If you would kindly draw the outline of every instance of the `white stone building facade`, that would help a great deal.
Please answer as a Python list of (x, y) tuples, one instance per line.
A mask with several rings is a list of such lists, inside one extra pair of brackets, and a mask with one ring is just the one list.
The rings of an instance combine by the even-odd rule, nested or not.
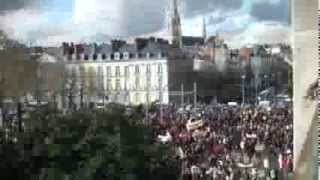
[(64, 57), (64, 63), (69, 77), (76, 81), (77, 92), (75, 100), (78, 104), (80, 100), (79, 92), (81, 88), (85, 103), (89, 102), (102, 101), (106, 103), (110, 102), (114, 102), (129, 105), (133, 105), (149, 103), (157, 101), (160, 101), (165, 104), (169, 102), (168, 77), (168, 58), (161, 53), (155, 54), (148, 53), (142, 58), (139, 54), (133, 55), (126, 53), (120, 53), (116, 52), (108, 55), (103, 54), (91, 55), (86, 58), (81, 54), (79, 59), (74, 56), (68, 57)]

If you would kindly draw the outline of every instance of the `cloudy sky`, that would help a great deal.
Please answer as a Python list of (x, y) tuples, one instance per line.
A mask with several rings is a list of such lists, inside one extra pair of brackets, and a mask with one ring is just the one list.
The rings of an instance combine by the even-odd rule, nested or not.
[[(63, 41), (80, 41), (84, 42), (93, 41), (102, 41), (111, 37), (117, 37), (122, 38), (149, 34), (151, 35), (166, 36), (168, 32), (168, 12), (170, 0), (56, 0), (0, 0), (0, 29), (4, 30), (10, 37), (21, 41), (51, 45), (59, 43)], [(289, 0), (180, 0), (180, 10), (182, 18), (182, 27), (184, 35), (201, 35), (202, 31), (202, 23), (204, 18), (207, 25), (207, 30), (209, 35), (213, 35), (218, 34), (224, 37), (231, 46), (238, 46), (251, 43), (287, 41), (288, 37), (289, 29)]]

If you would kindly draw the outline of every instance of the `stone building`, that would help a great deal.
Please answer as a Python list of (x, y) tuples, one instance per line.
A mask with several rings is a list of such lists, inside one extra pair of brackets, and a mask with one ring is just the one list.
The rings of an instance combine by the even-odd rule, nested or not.
[[(169, 74), (168, 61), (167, 44), (160, 42), (156, 39), (150, 38), (143, 46), (139, 40), (134, 44), (119, 43), (121, 41), (113, 41), (112, 44), (104, 44), (94, 47), (94, 50), (85, 50), (85, 47), (78, 53), (73, 53), (72, 52), (64, 55), (64, 61), (68, 74), (68, 78), (76, 84), (74, 87), (81, 93), (75, 100), (79, 105), (81, 101), (90, 102), (102, 101), (109, 102), (115, 102), (125, 104), (137, 104), (151, 102), (162, 99), (163, 103), (169, 103), (169, 93), (168, 80)], [(74, 47), (72, 45), (67, 49), (74, 48)]]

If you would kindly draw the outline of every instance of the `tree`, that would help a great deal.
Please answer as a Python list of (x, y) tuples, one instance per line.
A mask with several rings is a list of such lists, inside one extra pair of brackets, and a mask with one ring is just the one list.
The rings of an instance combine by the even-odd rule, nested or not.
[(125, 108), (119, 105), (113, 104), (103, 111), (83, 110), (66, 115), (56, 114), (48, 107), (32, 112), (29, 118), (24, 120), (24, 131), (21, 132), (13, 128), (8, 131), (0, 130), (0, 166), (3, 171), (0, 175), (0, 179), (17, 179), (48, 180), (52, 179), (85, 180), (99, 180), (110, 179), (114, 180), (127, 179), (176, 179), (177, 169), (177, 163), (168, 156), (168, 147), (154, 143), (150, 129), (139, 124), (131, 123), (139, 120), (139, 112), (132, 112), (136, 115), (130, 115), (125, 112)]
[(177, 172), (178, 162), (174, 158), (169, 156), (169, 154), (175, 154), (170, 152), (170, 148), (165, 145), (154, 143), (153, 136), (151, 130), (137, 123), (131, 124), (127, 121), (123, 121), (121, 125), (121, 168), (122, 168), (124, 177), (121, 177), (126, 180), (137, 179), (159, 179), (176, 180), (177, 178), (178, 170)]
[(14, 48), (10, 49), (0, 51), (0, 69), (1, 75), (4, 80), (0, 87), (4, 97), (19, 97), (25, 94), (25, 92), (30, 91), (35, 87), (36, 81), (36, 71), (38, 64), (38, 62), (30, 61), (27, 49), (21, 49)]

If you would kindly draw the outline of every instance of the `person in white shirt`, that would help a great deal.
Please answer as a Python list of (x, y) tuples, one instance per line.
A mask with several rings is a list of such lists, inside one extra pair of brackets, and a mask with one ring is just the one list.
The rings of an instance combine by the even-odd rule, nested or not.
[(200, 179), (201, 171), (199, 167), (195, 165), (192, 165), (191, 168), (192, 180), (199, 180)]
[(209, 180), (213, 180), (217, 179), (218, 175), (217, 177), (217, 168), (215, 166), (211, 166), (206, 172), (206, 176), (207, 175), (210, 177)]

